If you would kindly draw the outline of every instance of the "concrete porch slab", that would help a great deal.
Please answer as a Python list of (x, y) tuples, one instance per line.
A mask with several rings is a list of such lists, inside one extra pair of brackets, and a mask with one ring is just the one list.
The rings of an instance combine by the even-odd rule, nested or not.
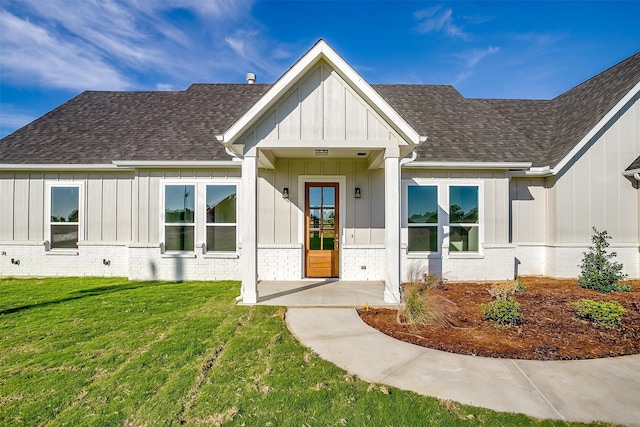
[(258, 305), (284, 306), (291, 307), (364, 307), (367, 302), (372, 307), (392, 307), (396, 305), (384, 302), (384, 283), (380, 281), (343, 281), (336, 279), (318, 279), (316, 280), (286, 281), (261, 281), (258, 285)]

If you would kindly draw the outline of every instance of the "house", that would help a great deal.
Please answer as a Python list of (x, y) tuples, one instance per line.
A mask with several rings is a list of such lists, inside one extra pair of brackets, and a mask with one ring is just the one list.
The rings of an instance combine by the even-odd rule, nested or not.
[(612, 235), (611, 246), (631, 277), (640, 277), (640, 82), (640, 52), (552, 100), (490, 100), (465, 98), (449, 85), (370, 85), (324, 41), (320, 40), (273, 84), (195, 84), (181, 92), (84, 92), (0, 141), (0, 272), (1, 276), (73, 275), (124, 276), (134, 279), (241, 279), (243, 301), (249, 304), (258, 301), (257, 280), (293, 281), (311, 277), (385, 281), (385, 300), (398, 302), (400, 283), (410, 271), (432, 272), (452, 280), (502, 280), (518, 275), (578, 276), (581, 255), (589, 246), (593, 226)]

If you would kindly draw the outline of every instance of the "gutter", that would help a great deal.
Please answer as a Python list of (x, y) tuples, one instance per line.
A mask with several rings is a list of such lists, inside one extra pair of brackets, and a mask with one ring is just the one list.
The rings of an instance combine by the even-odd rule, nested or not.
[(628, 177), (633, 177), (635, 180), (640, 182), (640, 168), (636, 169), (634, 169), (626, 171), (623, 172), (623, 176)]
[(36, 170), (57, 171), (112, 171), (119, 168), (113, 164), (0, 164), (0, 170), (15, 171), (32, 171)]
[(446, 162), (424, 161), (418, 162), (411, 162), (411, 167), (437, 169), (490, 169), (523, 170), (530, 169), (533, 163), (529, 162)]

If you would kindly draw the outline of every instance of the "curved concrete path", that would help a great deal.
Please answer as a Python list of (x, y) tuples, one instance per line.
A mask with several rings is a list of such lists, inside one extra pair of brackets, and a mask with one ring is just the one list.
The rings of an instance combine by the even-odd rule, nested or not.
[(580, 361), (532, 361), (500, 359), (460, 355), (429, 349), (393, 339), (366, 325), (353, 308), (289, 308), (287, 312), (287, 324), (294, 336), (320, 356), (367, 381), (381, 383), (426, 395), (495, 410), (522, 413), (541, 418), (551, 418), (572, 421), (602, 421), (640, 427), (640, 355)]

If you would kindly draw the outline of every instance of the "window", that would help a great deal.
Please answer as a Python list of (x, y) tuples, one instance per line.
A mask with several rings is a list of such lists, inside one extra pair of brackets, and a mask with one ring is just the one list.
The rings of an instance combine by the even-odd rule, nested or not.
[(237, 247), (237, 203), (236, 198), (237, 188), (235, 184), (217, 185), (206, 183), (190, 183), (186, 184), (166, 183), (164, 187), (164, 240), (165, 250), (170, 252), (185, 251), (194, 251), (196, 242), (205, 242), (207, 252), (235, 252)]
[(195, 238), (195, 185), (165, 185), (165, 250), (170, 251), (193, 251)]
[(478, 186), (452, 186), (449, 187), (449, 226), (450, 224), (449, 248), (450, 252), (459, 251), (468, 251), (477, 252), (479, 249), (479, 209)]
[(49, 201), (50, 213), (49, 230), (48, 230), (51, 249), (77, 249), (80, 235), (80, 220), (81, 194), (79, 185), (56, 185), (50, 185)]
[(408, 227), (408, 251), (413, 252), (424, 252), (429, 251), (434, 252), (438, 251), (438, 190), (437, 186), (408, 186), (408, 209), (407, 213)]
[(206, 188), (206, 246), (208, 251), (235, 251), (236, 249), (236, 185), (208, 185)]

